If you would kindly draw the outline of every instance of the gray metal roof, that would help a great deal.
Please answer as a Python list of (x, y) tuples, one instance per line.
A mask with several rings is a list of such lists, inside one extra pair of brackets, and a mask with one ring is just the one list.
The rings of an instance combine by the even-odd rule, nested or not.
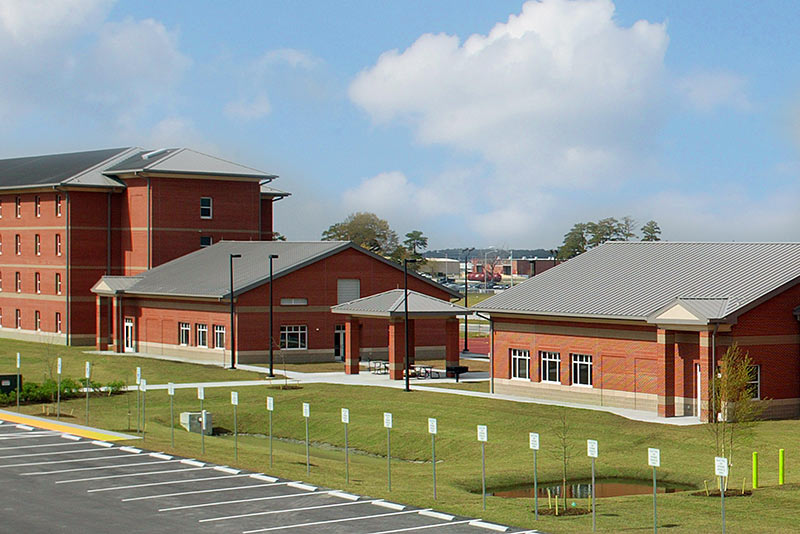
[(744, 311), (785, 286), (800, 282), (800, 243), (720, 243), (686, 242), (608, 242), (471, 307), (484, 312), (644, 320), (676, 300), (709, 320), (728, 318)]
[(277, 176), (252, 168), (248, 167), (186, 148), (172, 148), (152, 151), (140, 151), (106, 170), (106, 174), (112, 175), (136, 172), (144, 172), (170, 174), (184, 174), (221, 175), (254, 178), (262, 180), (272, 180)]
[(0, 189), (10, 189), (30, 187), (64, 186), (107, 187), (125, 187), (119, 181), (101, 174), (103, 170), (132, 154), (136, 150), (131, 148), (109, 149), (5, 159), (0, 160)]
[(276, 189), (269, 186), (265, 184), (260, 184), (260, 194), (266, 196), (270, 196), (283, 198), (284, 197), (291, 196), (291, 193)]
[[(333, 313), (361, 316), (392, 317), (403, 316), (405, 312), (405, 293), (403, 289), (394, 289), (385, 292), (357, 299), (331, 307)], [(408, 290), (408, 307), (409, 315), (417, 317), (424, 316), (433, 316), (452, 317), (469, 312), (466, 308), (444, 300), (414, 291)]]
[[(276, 253), (279, 257), (273, 260), (273, 277), (277, 278), (346, 249), (352, 248), (400, 269), (398, 265), (346, 241), (289, 242), (284, 241), (221, 241), (211, 246), (203, 248), (137, 275), (135, 282), (119, 291), (130, 294), (176, 296), (224, 299), (230, 296), (230, 254), (242, 254), (241, 258), (234, 259), (234, 294), (238, 295), (266, 282), (269, 277), (269, 255)], [(449, 293), (454, 293), (444, 287), (414, 273), (408, 274)], [(103, 276), (100, 282), (118, 277)], [(108, 286), (119, 282), (111, 279)]]

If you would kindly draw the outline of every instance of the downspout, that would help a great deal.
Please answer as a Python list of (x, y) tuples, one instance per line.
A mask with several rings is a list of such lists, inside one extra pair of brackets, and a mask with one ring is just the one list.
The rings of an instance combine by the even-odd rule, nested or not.
[[(107, 258), (106, 275), (112, 275), (112, 195), (111, 190), (107, 194)], [(110, 345), (113, 329), (113, 305), (110, 299), (107, 299), (107, 317), (106, 317), (108, 332), (106, 339), (107, 346)], [(100, 299), (101, 305), (97, 313), (102, 314), (102, 296)], [(100, 337), (102, 342), (102, 326), (101, 331), (96, 334)], [(102, 321), (99, 323), (102, 325)]]
[(494, 337), (493, 320), (490, 316), (490, 351), (489, 355), (490, 359), (490, 393), (494, 395)]
[(66, 208), (66, 226), (65, 230), (66, 264), (65, 272), (66, 276), (66, 309), (65, 313), (66, 325), (66, 345), (71, 347), (71, 335), (72, 331), (71, 326), (71, 252), (70, 226), (71, 212), (70, 192), (65, 190)]
[[(719, 326), (718, 322), (714, 327), (711, 337), (712, 372), (711, 374), (712, 396), (710, 400), (711, 407), (713, 407), (713, 400), (716, 396), (716, 386), (715, 381), (717, 373), (716, 354), (716, 336)], [(709, 414), (712, 419), (712, 423), (716, 422), (717, 417), (717, 413)]]
[(111, 275), (111, 254), (112, 256), (111, 247), (112, 240), (111, 231), (111, 194), (110, 190), (107, 194), (107, 256), (106, 275)]
[(151, 200), (151, 181), (149, 176), (145, 179), (147, 179), (147, 269), (149, 270), (151, 267)]

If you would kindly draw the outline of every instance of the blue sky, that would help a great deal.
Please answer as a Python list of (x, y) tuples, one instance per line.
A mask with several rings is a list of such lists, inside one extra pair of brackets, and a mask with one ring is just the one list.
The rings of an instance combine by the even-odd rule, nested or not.
[(145, 2), (97, 0), (9, 0), (0, 7), (0, 139), (5, 157), (119, 146), (187, 146), (281, 175), (275, 186), (294, 193), (276, 207), (276, 228), (291, 239), (317, 239), (325, 228), (354, 211), (374, 211), (402, 234), (416, 228), (429, 235), (431, 248), (458, 246), (555, 247), (573, 223), (612, 216), (658, 221), (667, 240), (799, 241), (800, 237), (800, 68), (795, 55), (800, 46), (800, 9), (795, 2), (593, 0), (342, 2), (317, 1)]

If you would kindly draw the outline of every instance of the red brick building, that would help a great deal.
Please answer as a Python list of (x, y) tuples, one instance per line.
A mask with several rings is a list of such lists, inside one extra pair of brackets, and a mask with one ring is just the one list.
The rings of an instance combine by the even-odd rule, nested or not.
[(102, 275), (133, 275), (222, 239), (262, 240), (272, 238), (272, 202), (288, 195), (267, 185), (276, 176), (187, 149), (144, 151), (135, 147), (0, 160), (0, 337), (80, 345), (95, 344), (96, 304), (91, 288)]
[[(275, 362), (333, 361), (344, 357), (346, 317), (331, 313), (331, 306), (403, 286), (403, 271), (398, 265), (348, 242), (223, 241), (134, 276), (104, 276), (92, 289), (97, 296), (97, 349), (190, 357), (230, 365), (232, 345), (231, 332), (235, 333), (236, 360), (243, 363), (266, 362), (269, 348), (269, 310), (273, 305), (273, 333)], [(360, 356), (387, 359), (388, 350), (387, 321), (379, 319), (363, 319), (360, 323)], [(424, 321), (416, 330), (417, 354), (426, 357), (445, 357), (445, 319)], [(447, 301), (457, 294), (414, 273), (409, 273), (409, 289)], [(273, 256), (272, 303), (269, 297), (270, 276), (270, 256)], [(232, 294), (235, 307), (232, 330), (230, 307)], [(231, 260), (233, 264), (233, 293), (230, 286)]]
[(788, 417), (800, 415), (800, 243), (728, 243), (610, 242), (591, 250), (472, 307), (492, 317), (492, 369), (495, 391), (549, 399), (653, 411), (663, 416), (692, 415), (707, 419), (709, 378), (719, 359), (734, 342), (750, 355), (754, 363), (752, 387), (757, 399), (770, 399), (767, 409), (769, 417)]

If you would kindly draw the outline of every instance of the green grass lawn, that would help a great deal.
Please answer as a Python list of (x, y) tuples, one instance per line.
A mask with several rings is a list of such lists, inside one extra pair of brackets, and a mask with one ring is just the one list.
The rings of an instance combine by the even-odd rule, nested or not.
[[(468, 293), (468, 302), (469, 306), (472, 306), (487, 299), (492, 296), (494, 296), (494, 293)], [(461, 306), (465, 306), (465, 300), (463, 297), (458, 300), (454, 301), (454, 303)]]
[[(561, 462), (556, 453), (555, 429), (561, 408), (419, 391), (410, 392), (385, 388), (312, 384), (288, 390), (264, 386), (239, 388), (239, 466), (329, 487), (343, 488), (356, 493), (549, 532), (585, 532), (591, 530), (591, 516), (532, 519), (533, 500), (489, 497), (486, 511), (481, 510), (480, 447), (476, 439), (476, 424), (488, 424), (487, 473), (489, 489), (532, 482), (532, 456), (528, 446), (528, 431), (540, 432), (539, 482), (560, 481)], [(704, 479), (713, 484), (713, 439), (705, 426), (677, 427), (632, 421), (601, 412), (569, 408), (567, 415), (570, 448), (569, 477), (575, 480), (591, 476), (585, 441), (588, 437), (600, 441), (596, 476), (648, 479), (647, 447), (661, 448), (660, 480), (703, 487)], [(725, 499), (730, 532), (796, 532), (800, 497), (799, 444), (800, 420), (759, 422), (754, 431), (753, 446), (743, 446), (734, 459), (730, 484), (740, 488), (743, 477), (749, 482), (751, 450), (760, 451), (761, 488), (750, 497)], [(694, 533), (720, 530), (719, 500), (683, 492), (659, 496), (659, 523), (666, 532)], [(109, 379), (131, 374), (137, 363), (152, 373), (147, 382), (251, 377), (255, 376), (211, 368), (114, 356), (95, 360)], [(176, 424), (174, 449), (170, 443), (169, 401), (166, 391), (147, 392), (147, 424), (144, 447), (200, 458), (200, 436), (187, 433)], [(650, 495), (598, 499), (598, 530), (608, 532), (648, 532), (652, 530), (652, 503)], [(205, 407), (213, 413), (216, 436), (206, 438), (205, 460), (229, 465), (233, 463), (233, 415), (229, 388), (206, 389)], [(135, 427), (136, 393), (91, 398), (91, 424), (112, 430), (130, 432), (128, 413)], [(427, 432), (427, 417), (438, 418), (437, 457), (438, 501), (432, 500), (431, 471), (431, 440)], [(392, 492), (386, 488), (386, 431), (382, 425), (382, 412), (393, 412), (392, 449)], [(342, 406), (350, 409), (350, 485), (344, 483)], [(311, 476), (306, 476), (302, 402), (311, 403)], [(2, 341), (0, 345), (0, 368), (13, 368), (13, 353), (21, 346), (32, 359), (36, 346)], [(274, 468), (268, 468), (267, 414), (265, 396), (274, 396)], [(175, 422), (180, 412), (200, 409), (195, 390), (176, 390)], [(777, 449), (785, 447), (788, 467), (786, 486), (777, 487)], [(81, 369), (86, 356), (76, 349), (58, 349), (72, 369)], [(75, 411), (75, 422), (83, 422), (83, 398), (63, 403)], [(23, 412), (40, 413), (37, 406), (23, 406)], [(35, 374), (47, 368), (45, 354)]]

